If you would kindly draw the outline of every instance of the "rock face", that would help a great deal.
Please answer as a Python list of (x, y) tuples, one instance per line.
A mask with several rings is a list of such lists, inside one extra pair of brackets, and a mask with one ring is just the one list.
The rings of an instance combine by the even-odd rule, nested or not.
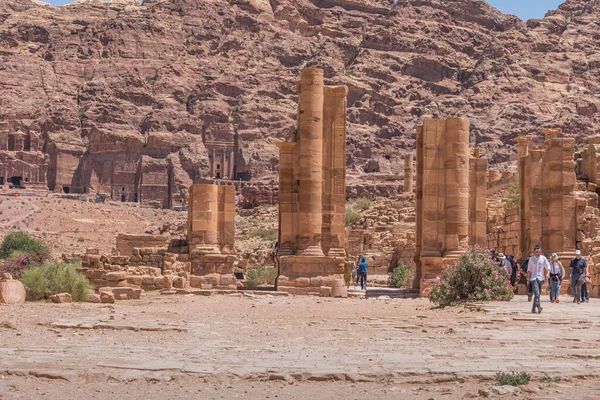
[(3, 0), (0, 9), (0, 184), (43, 184), (56, 191), (104, 193), (115, 199), (159, 207), (179, 205), (189, 184), (207, 178), (272, 179), (279, 167), (275, 143), (287, 137), (296, 111), (294, 84), (300, 69), (307, 67), (324, 68), (325, 84), (348, 86), (348, 113), (347, 166), (359, 175), (403, 175), (403, 154), (414, 148), (414, 129), (423, 117), (447, 118), (459, 115), (471, 119), (471, 139), (493, 163), (516, 160), (515, 137), (550, 127), (561, 128), (565, 135), (580, 139), (600, 128), (600, 56), (598, 39), (600, 4), (597, 0), (569, 0), (542, 20), (523, 21), (500, 13), (482, 0), (326, 0), (179, 0), (113, 1), (108, 4), (90, 0), (58, 8), (30, 0)]

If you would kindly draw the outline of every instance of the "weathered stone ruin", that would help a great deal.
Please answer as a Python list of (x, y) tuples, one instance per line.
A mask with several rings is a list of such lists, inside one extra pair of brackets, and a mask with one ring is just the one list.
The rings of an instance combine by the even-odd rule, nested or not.
[(231, 185), (195, 184), (190, 187), (189, 194), (188, 223), (188, 243), (192, 275), (203, 277), (215, 287), (223, 287), (236, 288), (236, 281), (233, 273), (238, 260), (235, 254), (234, 238), (235, 234), (235, 187)]
[(435, 285), (444, 265), (459, 257), (468, 245), (486, 246), (486, 217), (487, 159), (479, 157), (478, 150), (469, 150), (469, 120), (465, 118), (452, 118), (445, 120), (424, 119), (422, 125), (417, 127), (417, 216), (416, 247), (417, 279), (421, 295), (428, 295), (431, 287)]
[(507, 204), (501, 212), (494, 212), (488, 227), (488, 246), (507, 254), (516, 254), (523, 261), (536, 245), (540, 245), (546, 256), (556, 252), (567, 272), (561, 289), (566, 292), (570, 273), (569, 264), (574, 255), (576, 249), (580, 249), (588, 262), (592, 279), (590, 294), (595, 297), (600, 296), (600, 272), (596, 266), (600, 262), (598, 230), (600, 226), (600, 210), (598, 206), (598, 188), (597, 184), (598, 168), (596, 154), (599, 138), (589, 138), (589, 145), (575, 153), (575, 139), (559, 137), (560, 130), (548, 129), (541, 132), (545, 137), (544, 143), (538, 147), (531, 146), (531, 136), (517, 137), (518, 153), (518, 175), (508, 179), (519, 179), (519, 192), (518, 205)]
[(15, 187), (20, 187), (27, 185), (28, 187), (39, 188), (46, 186), (47, 159), (42, 151), (40, 143), (40, 135), (32, 131), (24, 132), (20, 129), (13, 131), (9, 130), (9, 126), (0, 124), (0, 187), (7, 185)]
[(302, 69), (298, 86), (298, 124), (291, 141), (278, 144), (280, 150), (279, 197), (279, 275), (277, 279), (277, 290), (298, 294), (319, 293), (321, 286), (333, 286), (333, 280), (342, 278), (345, 256), (345, 247), (346, 110), (347, 87), (343, 86), (328, 87), (323, 85), (323, 71), (319, 69)]

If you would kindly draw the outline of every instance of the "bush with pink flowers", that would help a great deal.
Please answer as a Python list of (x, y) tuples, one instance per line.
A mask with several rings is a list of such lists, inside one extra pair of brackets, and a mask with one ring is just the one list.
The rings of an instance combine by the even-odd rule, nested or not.
[(508, 274), (491, 259), (488, 251), (477, 246), (468, 248), (465, 254), (456, 260), (454, 264), (445, 266), (438, 285), (433, 287), (429, 297), (431, 302), (442, 308), (466, 301), (510, 301), (513, 296), (513, 289)]

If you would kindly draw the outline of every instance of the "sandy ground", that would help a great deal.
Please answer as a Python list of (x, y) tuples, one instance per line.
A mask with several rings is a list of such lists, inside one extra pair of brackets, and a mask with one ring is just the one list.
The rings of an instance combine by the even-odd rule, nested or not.
[[(341, 398), (358, 399), (403, 398), (426, 399), (499, 398), (503, 397), (541, 399), (600, 399), (600, 300), (594, 299), (588, 304), (576, 305), (567, 300), (557, 305), (545, 302), (543, 315), (531, 314), (526, 297), (518, 297), (510, 303), (486, 303), (479, 309), (458, 308), (433, 310), (427, 300), (335, 299), (234, 295), (193, 296), (147, 294), (139, 301), (122, 301), (114, 305), (30, 303), (0, 307), (0, 323), (4, 320), (15, 326), (0, 328), (0, 398), (49, 399), (113, 398), (144, 399), (186, 398), (217, 399), (242, 398), (326, 399)], [(533, 381), (519, 393), (496, 395), (494, 375), (499, 371), (529, 372)]]
[(188, 213), (137, 207), (128, 204), (114, 203), (98, 204), (69, 199), (53, 198), (28, 198), (0, 197), (0, 237), (12, 230), (18, 229), (26, 231), (35, 236), (44, 240), (50, 247), (55, 255), (59, 255), (63, 253), (83, 253), (87, 247), (96, 247), (108, 253), (115, 247), (116, 235), (120, 233), (143, 234), (146, 229), (155, 227), (169, 221), (185, 221)]

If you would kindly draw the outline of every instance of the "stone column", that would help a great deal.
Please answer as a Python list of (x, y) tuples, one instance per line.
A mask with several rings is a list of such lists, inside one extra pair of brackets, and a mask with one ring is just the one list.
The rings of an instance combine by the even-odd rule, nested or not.
[(422, 268), (423, 268), (421, 260), (422, 244), (422, 232), (423, 210), (423, 125), (416, 127), (416, 211), (415, 244), (415, 253), (414, 260), (416, 264), (416, 270), (415, 279), (413, 283), (413, 287), (419, 287), (422, 276)]
[(413, 154), (409, 153), (404, 156), (404, 188), (403, 192), (406, 194), (413, 194)]
[(487, 241), (486, 233), (487, 229), (487, 186), (488, 180), (487, 159), (479, 157), (479, 149), (474, 149), (473, 155), (470, 159), (469, 206), (469, 219), (470, 225), (469, 232), (470, 246), (477, 245), (481, 247), (486, 247)]
[(299, 123), (298, 127), (299, 141), (299, 164), (298, 175), (300, 183), (299, 188), (299, 230), (297, 255), (324, 256), (321, 246), (322, 222), (322, 197), (323, 175), (322, 165), (323, 159), (323, 97), (324, 93), (323, 80), (323, 70), (310, 68), (301, 70), (301, 80), (299, 86)]
[(346, 101), (348, 90), (346, 86), (326, 87), (324, 89), (323, 142), (323, 222), (322, 229), (323, 251), (330, 256), (345, 257), (345, 212), (346, 190)]
[(297, 223), (298, 217), (298, 196), (296, 184), (296, 179), (294, 171), (294, 154), (297, 149), (297, 143), (293, 142), (277, 143), (280, 152), (279, 161), (279, 245), (278, 255), (282, 256), (293, 255), (295, 251), (298, 232), (298, 227)]
[(235, 252), (235, 186), (231, 185), (222, 185), (218, 187), (218, 220), (219, 244), (222, 253), (231, 254)]
[(213, 184), (195, 184), (189, 187), (188, 222), (188, 237), (190, 252), (198, 255), (215, 254), (220, 254), (218, 232), (218, 186)]
[(519, 249), (522, 259), (527, 256), (528, 253), (526, 237), (529, 223), (528, 210), (530, 202), (530, 193), (528, 189), (529, 176), (528, 169), (529, 158), (528, 145), (532, 137), (529, 136), (516, 137), (517, 146), (518, 160), (517, 170), (519, 182)]
[(464, 252), (463, 247), (469, 245), (469, 155), (469, 120), (465, 118), (451, 118), (446, 121), (446, 134), (445, 138), (446, 148), (445, 176), (446, 180), (446, 218), (445, 255), (452, 255)]
[(420, 205), (421, 205), (417, 218), (421, 234), (421, 257), (441, 257), (440, 244), (443, 244), (444, 224), (439, 217), (444, 208), (444, 195), (445, 191), (443, 175), (444, 169), (443, 160), (440, 154), (440, 139), (445, 128), (445, 122), (431, 119), (425, 119), (422, 126), (416, 130), (421, 133), (417, 139), (420, 144), (418, 158), (422, 162), (418, 163), (418, 180), (421, 184), (417, 191), (421, 193)]

